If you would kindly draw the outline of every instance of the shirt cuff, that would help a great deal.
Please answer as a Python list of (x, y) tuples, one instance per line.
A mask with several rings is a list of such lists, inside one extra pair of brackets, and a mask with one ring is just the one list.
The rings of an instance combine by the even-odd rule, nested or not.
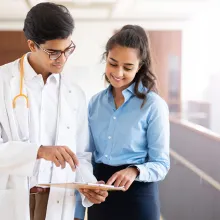
[(148, 182), (149, 178), (149, 174), (144, 166), (145, 165), (135, 165), (139, 170), (139, 174), (136, 178), (137, 181), (144, 182)]
[(82, 200), (82, 205), (85, 207), (89, 207), (93, 205), (95, 203), (90, 202), (85, 196), (81, 194)]

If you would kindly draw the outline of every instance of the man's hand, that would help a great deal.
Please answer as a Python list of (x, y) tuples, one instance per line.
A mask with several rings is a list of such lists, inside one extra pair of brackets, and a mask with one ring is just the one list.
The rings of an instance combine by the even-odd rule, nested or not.
[(125, 169), (124, 169), (113, 174), (110, 178), (107, 183), (107, 185), (112, 185), (114, 182), (114, 185), (115, 187), (124, 186), (126, 191), (127, 190), (128, 190), (131, 185), (138, 175), (139, 173), (138, 169), (137, 169), (134, 167), (129, 167)]
[(78, 167), (79, 163), (79, 162), (75, 154), (66, 146), (41, 146), (38, 151), (37, 158), (37, 159), (41, 159), (42, 158), (46, 160), (54, 162), (57, 167), (60, 167), (65, 168), (66, 164), (66, 161), (70, 165), (73, 171), (75, 171), (77, 165)]
[[(105, 190), (99, 190), (93, 189), (95, 190), (89, 189), (79, 189), (80, 192), (91, 202), (95, 204), (99, 204), (105, 201), (106, 197), (108, 196), (108, 192)], [(104, 181), (99, 181), (98, 183), (104, 184)]]

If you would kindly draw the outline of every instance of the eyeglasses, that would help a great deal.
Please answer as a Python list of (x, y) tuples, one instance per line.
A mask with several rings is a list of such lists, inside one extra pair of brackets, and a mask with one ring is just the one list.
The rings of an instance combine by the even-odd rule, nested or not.
[(34, 42), (36, 45), (46, 53), (49, 55), (49, 59), (54, 60), (58, 59), (63, 53), (67, 59), (74, 51), (76, 47), (76, 46), (71, 40), (71, 45), (63, 51), (60, 50), (59, 52), (59, 50), (55, 51), (52, 52), (46, 49), (41, 47), (38, 43)]

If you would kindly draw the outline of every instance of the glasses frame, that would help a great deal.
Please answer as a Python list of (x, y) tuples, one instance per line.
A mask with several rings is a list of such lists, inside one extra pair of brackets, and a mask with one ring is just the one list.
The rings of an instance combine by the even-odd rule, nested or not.
[[(75, 51), (76, 46), (73, 42), (72, 40), (70, 46), (63, 51), (59, 50), (60, 51), (53, 51), (56, 52), (60, 52), (60, 55), (56, 58), (55, 59), (51, 58), (51, 56), (53, 52), (48, 51), (48, 50), (40, 46), (38, 43), (34, 42), (36, 45), (46, 53), (48, 54), (50, 60), (56, 60), (62, 56), (63, 53), (66, 59), (67, 58)], [(73, 49), (72, 53), (68, 56), (66, 56), (65, 52), (70, 49), (72, 49), (73, 47)]]

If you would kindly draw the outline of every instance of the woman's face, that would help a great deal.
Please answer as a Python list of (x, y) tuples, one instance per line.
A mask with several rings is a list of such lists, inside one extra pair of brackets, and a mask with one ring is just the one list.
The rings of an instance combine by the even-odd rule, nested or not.
[(107, 56), (106, 70), (105, 71), (107, 77), (110, 83), (114, 88), (119, 89), (125, 89), (130, 85), (139, 69), (139, 64), (140, 62), (138, 50), (136, 49), (125, 47), (121, 47), (123, 46), (116, 45), (116, 46), (112, 48), (109, 52)]

